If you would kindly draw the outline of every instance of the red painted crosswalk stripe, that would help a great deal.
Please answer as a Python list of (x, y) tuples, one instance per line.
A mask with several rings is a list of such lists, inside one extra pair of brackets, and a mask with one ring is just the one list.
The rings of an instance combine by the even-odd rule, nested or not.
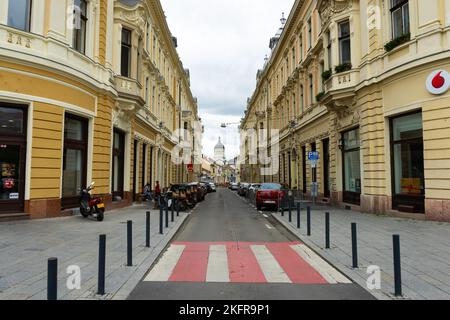
[(281, 283), (306, 284), (351, 283), (348, 279), (307, 247), (299, 242), (285, 243), (231, 242), (192, 243), (187, 242), (175, 242), (163, 255), (159, 262), (150, 272), (144, 281), (157, 282), (195, 282), (202, 283), (206, 282), (255, 283)]
[(283, 244), (271, 243), (266, 245), (269, 250), (287, 274), (290, 279), (292, 283), (303, 284), (324, 284), (328, 283), (316, 270), (303, 259), (289, 246)]
[(209, 244), (197, 243), (189, 243), (185, 248), (169, 280), (175, 282), (206, 282), (206, 276), (209, 252)]
[(238, 245), (234, 244), (227, 246), (228, 264), (230, 277), (230, 281), (234, 283), (263, 283), (267, 282), (265, 277), (254, 255), (253, 254), (249, 244), (240, 244)]

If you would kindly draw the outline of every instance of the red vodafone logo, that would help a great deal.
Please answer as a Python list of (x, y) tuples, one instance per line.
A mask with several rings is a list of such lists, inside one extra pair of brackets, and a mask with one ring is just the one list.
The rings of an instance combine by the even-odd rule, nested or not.
[(435, 95), (439, 95), (444, 93), (448, 91), (450, 88), (450, 75), (447, 71), (443, 70), (438, 70), (431, 73), (427, 80), (426, 87), (427, 85), (427, 90), (431, 93)]

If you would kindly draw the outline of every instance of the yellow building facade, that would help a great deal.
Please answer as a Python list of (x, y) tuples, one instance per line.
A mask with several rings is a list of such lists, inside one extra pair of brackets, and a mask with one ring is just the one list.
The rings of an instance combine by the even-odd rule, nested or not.
[[(242, 180), (254, 182), (281, 182), (310, 196), (316, 185), (319, 199), (352, 209), (375, 213), (390, 213), (407, 212), (433, 220), (450, 221), (450, 50), (450, 1), (392, 0), (326, 0), (296, 1), (289, 16), (276, 36), (271, 40), (272, 54), (257, 75), (257, 87), (249, 102), (240, 129), (273, 129), (280, 130), (279, 169), (268, 175), (261, 175), (262, 165), (250, 165), (249, 160), (249, 139), (242, 140), (241, 150), (247, 161), (241, 168)], [(268, 147), (259, 147), (255, 154), (266, 151), (269, 156), (275, 145), (267, 131)], [(316, 165), (310, 160), (318, 155), (319, 159)]]
[[(96, 187), (94, 193), (103, 196), (109, 209), (130, 205), (142, 191), (145, 184), (160, 181), (162, 187), (167, 187), (174, 182), (189, 181), (186, 164), (176, 164), (172, 159), (172, 151), (184, 137), (178, 134), (178, 129), (187, 128), (189, 132), (199, 123), (197, 103), (190, 90), (189, 72), (184, 69), (176, 50), (176, 39), (170, 34), (160, 1), (78, 0), (1, 0), (0, 5), (0, 165), (1, 169), (0, 218), (33, 218), (54, 217), (72, 213), (71, 209), (77, 207), (79, 189), (94, 181)], [(188, 144), (194, 149), (194, 142)]]

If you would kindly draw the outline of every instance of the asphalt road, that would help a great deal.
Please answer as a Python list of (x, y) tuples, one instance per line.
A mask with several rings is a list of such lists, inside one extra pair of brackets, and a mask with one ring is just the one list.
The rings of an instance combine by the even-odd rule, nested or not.
[[(373, 299), (372, 295), (354, 283), (339, 283), (329, 284), (308, 264), (294, 256), (293, 246), (301, 242), (274, 220), (250, 207), (248, 203), (229, 190), (219, 189), (217, 193), (209, 194), (206, 201), (198, 205), (193, 213), (172, 241), (172, 247), (163, 253), (149, 272), (129, 296), (130, 300), (305, 300), (336, 300)], [(211, 262), (213, 253), (220, 262), (220, 248), (224, 249), (222, 258), (229, 259), (223, 264)], [(218, 265), (224, 265), (226, 271), (220, 269)], [(221, 279), (219, 282), (207, 279)], [(274, 262), (276, 256), (279, 263)], [(284, 269), (280, 270), (280, 264)]]

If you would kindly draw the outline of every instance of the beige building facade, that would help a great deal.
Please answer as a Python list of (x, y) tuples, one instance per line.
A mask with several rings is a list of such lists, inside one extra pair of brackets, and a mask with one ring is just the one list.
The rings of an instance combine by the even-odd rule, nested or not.
[[(0, 0), (0, 153), (1, 181), (0, 192), (0, 219), (55, 217), (72, 213), (78, 204), (78, 190), (95, 181), (96, 185), (94, 193), (103, 197), (109, 209), (130, 205), (142, 191), (145, 184), (160, 181), (162, 187), (168, 187), (170, 183), (192, 179), (186, 165), (194, 162), (192, 151), (183, 163), (174, 162), (174, 147), (184, 141), (191, 151), (202, 141), (190, 133), (200, 125), (196, 101), (190, 90), (189, 71), (184, 68), (176, 51), (176, 39), (171, 35), (160, 1), (88, 0)], [(187, 133), (179, 134), (179, 129), (186, 129)]]
[[(374, 213), (389, 213), (408, 212), (431, 220), (450, 221), (450, 54), (450, 1), (391, 0), (296, 1), (287, 20), (280, 31), (271, 41), (272, 53), (257, 75), (257, 87), (248, 104), (240, 129), (256, 129), (258, 139), (263, 140), (260, 134), (266, 129), (267, 147), (261, 146), (253, 154), (267, 153), (270, 157), (275, 141), (271, 141), (270, 129), (280, 130), (279, 169), (268, 175), (260, 175), (264, 165), (249, 164), (249, 139), (242, 140), (241, 150), (246, 161), (241, 168), (242, 179), (252, 182), (281, 182), (310, 196), (317, 185), (318, 198), (351, 209)], [(319, 159), (316, 165), (310, 159), (317, 155)]]

